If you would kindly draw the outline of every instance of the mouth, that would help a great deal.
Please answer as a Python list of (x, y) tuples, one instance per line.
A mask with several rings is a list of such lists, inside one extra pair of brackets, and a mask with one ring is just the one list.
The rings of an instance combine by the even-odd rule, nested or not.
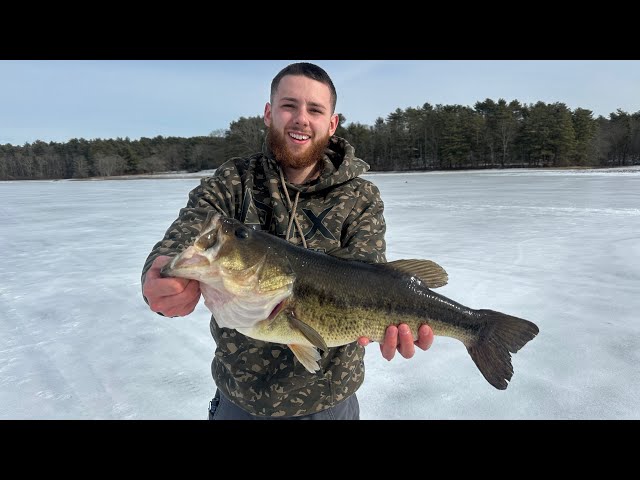
[(195, 269), (209, 266), (211, 261), (196, 247), (190, 246), (161, 269), (160, 273), (161, 277), (183, 276), (188, 271), (191, 269)]
[(288, 137), (293, 140), (294, 143), (299, 144), (303, 144), (310, 140), (311, 136), (307, 134), (296, 132), (288, 132)]
[(204, 267), (209, 267), (211, 264), (211, 259), (215, 258), (215, 254), (219, 248), (214, 248), (217, 242), (218, 232), (220, 225), (221, 214), (216, 213), (210, 215), (203, 224), (200, 235), (196, 239), (193, 245), (189, 246), (182, 252), (175, 257), (161, 269), (160, 273), (161, 277), (169, 277), (178, 276), (187, 278), (188, 272), (194, 272)]

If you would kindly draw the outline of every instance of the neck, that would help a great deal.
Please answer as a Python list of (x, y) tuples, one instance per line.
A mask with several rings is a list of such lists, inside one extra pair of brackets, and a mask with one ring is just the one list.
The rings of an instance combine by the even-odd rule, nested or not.
[(298, 185), (314, 179), (318, 177), (320, 173), (318, 166), (319, 166), (319, 161), (318, 163), (299, 169), (294, 168), (287, 166), (281, 167), (283, 168), (283, 172), (286, 178), (290, 183)]

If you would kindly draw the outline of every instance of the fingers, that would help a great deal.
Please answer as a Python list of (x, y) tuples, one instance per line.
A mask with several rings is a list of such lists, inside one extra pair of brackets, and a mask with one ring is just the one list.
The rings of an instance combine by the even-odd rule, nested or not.
[(149, 303), (151, 310), (162, 314), (166, 316), (185, 316), (192, 312), (195, 308), (201, 296), (199, 281), (170, 277), (164, 278), (160, 276), (160, 269), (170, 261), (172, 257), (166, 256), (159, 256), (153, 262), (145, 277), (143, 288), (143, 294)]
[(366, 337), (359, 337), (357, 341), (359, 345), (365, 347), (370, 343), (370, 339)]
[(190, 282), (189, 279), (173, 277), (164, 278), (160, 276), (160, 269), (171, 260), (171, 257), (165, 256), (159, 256), (153, 262), (145, 277), (145, 282), (143, 288), (143, 292), (146, 298), (150, 300), (150, 296), (165, 296), (174, 295), (182, 293)]
[[(421, 349), (426, 350), (433, 344), (434, 336), (432, 329), (426, 324), (421, 326), (418, 331), (418, 338), (415, 342), (412, 332), (408, 325), (402, 323), (396, 327), (392, 325), (387, 328), (384, 341), (380, 346), (382, 356), (389, 361), (393, 359), (397, 350), (404, 358), (411, 359), (414, 355), (416, 346)], [(360, 343), (364, 336), (358, 340), (361, 345), (367, 345), (364, 343)]]
[(423, 350), (428, 350), (431, 346), (434, 339), (434, 335), (433, 331), (429, 326), (425, 324), (420, 327), (418, 333), (418, 340), (414, 343), (419, 348)]
[(380, 346), (381, 353), (384, 358), (389, 361), (393, 359), (395, 355), (397, 349), (398, 341), (398, 329), (395, 325), (390, 325), (387, 329), (385, 333), (385, 337), (384, 341)]
[(152, 278), (160, 278), (160, 270), (167, 264), (171, 261), (171, 257), (163, 255), (156, 257), (147, 273), (147, 278), (151, 277)]
[(143, 293), (149, 301), (153, 297), (162, 297), (182, 294), (186, 290), (187, 286), (191, 284), (191, 280), (180, 278), (163, 278), (151, 276), (148, 273), (143, 288)]
[(192, 312), (195, 308), (199, 300), (201, 295), (198, 281), (192, 280), (182, 294), (148, 298), (151, 310), (161, 313), (166, 316), (185, 316)]
[(156, 267), (160, 268), (162, 267), (171, 261), (172, 257), (165, 255), (160, 255), (156, 257), (152, 263), (152, 268)]
[(195, 299), (183, 304), (175, 304), (168, 307), (163, 311), (161, 313), (166, 316), (171, 317), (185, 316), (193, 312), (199, 301), (200, 298), (199, 295)]
[(409, 327), (405, 324), (400, 324), (398, 327), (398, 351), (403, 357), (408, 359), (413, 357), (415, 352), (415, 348), (413, 336)]
[(200, 289), (200, 283), (195, 280), (189, 280), (183, 291), (180, 293), (181, 297), (188, 299), (194, 299), (197, 301), (200, 297), (201, 290)]

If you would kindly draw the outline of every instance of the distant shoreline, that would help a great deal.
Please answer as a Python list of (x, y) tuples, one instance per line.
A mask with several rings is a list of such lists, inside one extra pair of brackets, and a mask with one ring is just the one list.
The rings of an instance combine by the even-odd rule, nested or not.
[[(640, 165), (632, 166), (610, 167), (583, 167), (579, 166), (557, 167), (517, 168), (470, 169), (415, 170), (385, 171), (368, 171), (363, 175), (403, 174), (401, 175), (435, 173), (433, 174), (456, 173), (483, 172), (505, 172), (509, 171), (518, 172), (526, 171), (537, 172), (567, 171), (578, 172), (601, 172), (628, 173), (640, 173)], [(198, 179), (215, 174), (215, 170), (206, 170), (198, 172), (163, 172), (155, 174), (143, 174), (99, 177), (79, 178), (65, 179), (72, 181), (92, 181), (115, 180), (131, 180)]]
[[(438, 175), (449, 174), (480, 173), (526, 173), (550, 173), (554, 172), (581, 173), (593, 173), (640, 174), (640, 164), (631, 166), (609, 167), (580, 167), (576, 166), (560, 167), (510, 168), (463, 169), (421, 170), (377, 171), (366, 171), (363, 176), (392, 175), (431, 174)], [(37, 182), (57, 182), (62, 181), (85, 182), (119, 180), (163, 180), (186, 179), (200, 179), (214, 174), (216, 170), (204, 170), (197, 172), (163, 172), (159, 173), (98, 177), (76, 178), (42, 179), (24, 179), (0, 180), (0, 183), (5, 183), (22, 181)]]

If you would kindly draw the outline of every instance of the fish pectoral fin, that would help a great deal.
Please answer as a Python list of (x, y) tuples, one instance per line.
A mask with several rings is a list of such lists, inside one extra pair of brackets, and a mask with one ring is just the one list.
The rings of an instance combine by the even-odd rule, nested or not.
[(309, 372), (314, 373), (320, 369), (318, 362), (321, 357), (319, 353), (316, 348), (310, 346), (297, 344), (288, 344), (288, 346), (292, 351), (297, 359)]
[(431, 260), (411, 259), (402, 259), (386, 263), (379, 264), (377, 265), (387, 266), (411, 275), (416, 277), (427, 284), (427, 288), (436, 288), (444, 286), (448, 283), (448, 274), (441, 266)]
[(290, 326), (295, 329), (299, 330), (310, 343), (316, 347), (321, 349), (324, 351), (328, 350), (328, 347), (322, 336), (312, 327), (306, 323), (305, 323), (296, 317), (293, 312), (289, 312), (287, 317), (289, 321)]

